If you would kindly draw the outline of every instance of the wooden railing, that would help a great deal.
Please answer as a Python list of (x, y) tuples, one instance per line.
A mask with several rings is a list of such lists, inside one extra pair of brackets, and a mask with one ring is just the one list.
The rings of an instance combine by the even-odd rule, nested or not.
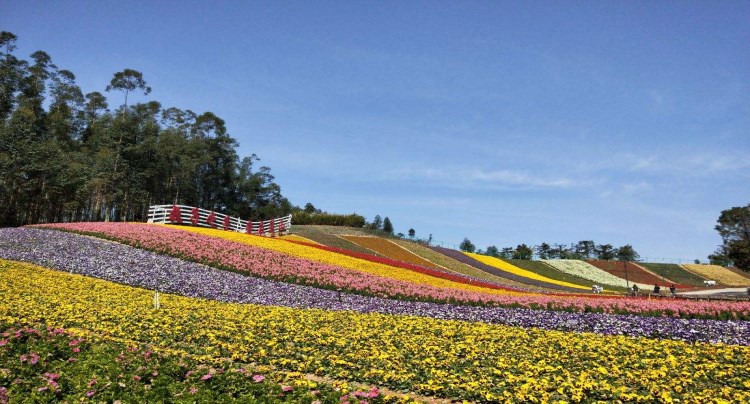
[(148, 219), (148, 223), (159, 223), (184, 224), (221, 229), (264, 236), (273, 236), (287, 234), (291, 226), (292, 214), (282, 217), (263, 221), (253, 222), (204, 209), (185, 205), (153, 205), (149, 207)]

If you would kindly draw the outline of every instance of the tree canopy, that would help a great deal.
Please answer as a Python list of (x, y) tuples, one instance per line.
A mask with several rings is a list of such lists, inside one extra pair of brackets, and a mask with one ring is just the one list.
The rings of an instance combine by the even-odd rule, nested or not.
[(745, 271), (750, 271), (750, 203), (746, 206), (734, 207), (722, 211), (717, 221), (716, 229), (722, 238), (723, 243), (715, 253), (709, 256), (712, 262), (720, 262), (723, 264), (733, 263), (736, 267)]
[(124, 103), (113, 111), (102, 93), (95, 91), (84, 94), (72, 72), (57, 67), (43, 50), (34, 52), (27, 61), (14, 56), (16, 36), (4, 31), (0, 35), (0, 137), (0, 226), (48, 222), (101, 220), (144, 221), (149, 205), (171, 203), (191, 205), (255, 220), (281, 216), (291, 211), (291, 204), (283, 195), (268, 166), (259, 166), (258, 156), (240, 157), (237, 153), (238, 142), (228, 134), (224, 121), (211, 112), (198, 113), (173, 107), (165, 108), (157, 100), (129, 105), (127, 95), (137, 90), (147, 96), (151, 91), (142, 73), (130, 68), (116, 73), (104, 90), (124, 92)]
[(467, 238), (469, 237), (465, 237), (459, 246), (459, 248), (461, 251), (473, 253), (476, 249), (476, 246)]

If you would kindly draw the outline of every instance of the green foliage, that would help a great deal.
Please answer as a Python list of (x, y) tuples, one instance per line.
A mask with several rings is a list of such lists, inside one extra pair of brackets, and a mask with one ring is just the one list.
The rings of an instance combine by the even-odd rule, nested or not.
[(394, 233), (394, 229), (392, 224), (389, 218), (388, 217), (384, 217), (386, 218), (383, 221), (383, 228), (382, 230), (386, 233), (391, 235)]
[(469, 237), (465, 237), (459, 246), (460, 250), (466, 252), (473, 253), (476, 249), (475, 245), (471, 243), (471, 241), (467, 238)]
[(519, 244), (516, 248), (512, 255), (512, 259), (525, 260), (531, 260), (533, 256), (533, 251), (530, 247), (525, 244)]
[(416, 233), (414, 229), (412, 228), (411, 227), (408, 231), (408, 234), (410, 239), (414, 239)]
[(292, 214), (292, 225), (320, 225), (343, 226), (360, 228), (364, 226), (366, 222), (364, 217), (355, 213), (346, 215), (341, 214), (321, 213), (309, 213), (306, 211), (294, 211)]
[(373, 220), (374, 221), (370, 224), (370, 228), (373, 230), (382, 230), (383, 224), (382, 217), (381, 219), (380, 215), (376, 215)]
[(724, 248), (724, 246), (720, 246), (715, 253), (709, 255), (708, 257), (710, 264), (715, 265), (723, 266), (724, 267), (728, 267), (732, 265), (732, 261), (727, 254)]
[(291, 204), (283, 196), (268, 167), (254, 167), (259, 160), (255, 155), (241, 159), (236, 152), (239, 143), (227, 133), (224, 121), (211, 112), (199, 114), (174, 108), (163, 109), (157, 101), (128, 105), (126, 96), (134, 91), (150, 94), (150, 88), (140, 72), (130, 69), (116, 73), (106, 90), (123, 91), (126, 103), (114, 112), (109, 110), (106, 98), (100, 92), (90, 92), (84, 96), (72, 72), (57, 68), (46, 52), (36, 51), (29, 61), (19, 60), (13, 54), (16, 36), (4, 31), (0, 35), (0, 73), (0, 226), (50, 222), (99, 220), (144, 221), (149, 205), (165, 203), (185, 204), (255, 220), (283, 216), (291, 211)]
[(143, 77), (143, 73), (130, 69), (125, 69), (121, 72), (115, 73), (110, 83), (106, 88), (107, 92), (114, 90), (122, 91), (125, 96), (125, 100), (124, 104), (127, 108), (127, 98), (129, 93), (136, 90), (142, 90), (144, 95), (148, 95), (151, 91), (151, 87), (149, 87)]
[(641, 258), (639, 255), (629, 243), (616, 249), (616, 256), (618, 260), (623, 261), (637, 261)]
[(535, 247), (535, 249), (539, 257), (539, 259), (549, 259), (552, 252), (552, 248), (548, 243), (544, 242), (539, 245)]
[(596, 246), (595, 251), (597, 258), (601, 260), (611, 260), (615, 258), (617, 252), (611, 244), (601, 244)]
[(738, 268), (745, 271), (750, 271), (750, 203), (747, 206), (735, 207), (722, 211), (715, 228), (719, 233), (723, 240), (723, 244), (720, 248), (714, 255), (714, 260), (731, 260), (734, 265)]
[(485, 255), (486, 255), (498, 258), (500, 257), (500, 253), (497, 247), (493, 245), (486, 247)]
[[(263, 371), (232, 362), (218, 363), (202, 363), (190, 356), (154, 352), (147, 346), (128, 346), (121, 342), (92, 340), (75, 336), (61, 329), (21, 327), (0, 323), (0, 364), (0, 402), (78, 402), (83, 401), (106, 402), (221, 402), (232, 401), (268, 403), (284, 402), (293, 403), (338, 402), (345, 400), (348, 396), (329, 384), (313, 383), (300, 379), (295, 380), (282, 373)], [(379, 395), (370, 402), (383, 402), (383, 396)]]

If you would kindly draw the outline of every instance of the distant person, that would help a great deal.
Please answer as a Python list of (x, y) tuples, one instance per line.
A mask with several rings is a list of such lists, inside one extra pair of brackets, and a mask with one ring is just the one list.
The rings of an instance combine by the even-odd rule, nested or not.
[(670, 285), (669, 289), (672, 297), (674, 298), (676, 294), (676, 288), (673, 283), (672, 285)]
[(655, 284), (653, 290), (653, 294), (658, 294), (656, 295), (660, 294), (660, 286), (657, 284)]
[(638, 296), (639, 290), (637, 284), (633, 284), (632, 289), (632, 295), (634, 296)]

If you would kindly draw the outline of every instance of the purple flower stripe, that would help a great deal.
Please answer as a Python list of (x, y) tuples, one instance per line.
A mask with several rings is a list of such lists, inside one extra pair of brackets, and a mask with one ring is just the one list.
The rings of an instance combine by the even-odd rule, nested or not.
[(51, 230), (18, 228), (14, 229), (0, 229), (0, 258), (27, 262), (119, 283), (191, 297), (198, 297), (228, 302), (283, 306), (297, 308), (313, 308), (402, 315), (412, 315), (454, 320), (476, 321), (514, 326), (578, 332), (592, 332), (607, 335), (622, 335), (681, 340), (692, 342), (716, 342), (750, 346), (750, 321), (729, 321), (589, 313), (582, 313), (514, 308), (494, 308), (394, 300), (343, 293), (311, 287), (267, 280), (215, 269), (210, 267), (95, 238)]

